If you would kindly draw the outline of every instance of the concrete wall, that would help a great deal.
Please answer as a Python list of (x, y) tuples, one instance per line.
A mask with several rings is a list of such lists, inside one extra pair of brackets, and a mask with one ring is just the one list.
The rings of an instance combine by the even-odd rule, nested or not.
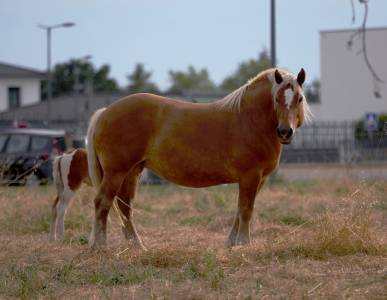
[(20, 87), (20, 105), (23, 106), (29, 105), (40, 102), (40, 79), (28, 78), (0, 78), (0, 111), (4, 111), (8, 109), (8, 87)]
[(367, 68), (361, 52), (361, 41), (359, 34), (353, 41), (352, 51), (348, 47), (348, 40), (355, 31), (329, 31), (321, 32), (320, 36), (321, 58), (321, 103), (319, 108), (314, 110), (317, 120), (351, 121), (364, 118), (365, 113), (371, 112), (380, 113), (387, 113), (387, 28), (377, 28), (367, 30), (366, 36), (368, 57), (376, 72), (386, 83), (378, 85), (380, 90), (381, 98), (374, 97), (374, 83), (371, 75)]

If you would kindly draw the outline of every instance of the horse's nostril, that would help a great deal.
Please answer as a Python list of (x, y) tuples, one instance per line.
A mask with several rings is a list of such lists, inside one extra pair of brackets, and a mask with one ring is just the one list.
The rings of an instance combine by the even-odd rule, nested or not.
[(293, 134), (293, 129), (291, 128), (290, 127), (286, 136), (286, 138), (290, 138)]
[(293, 129), (291, 128), (278, 127), (276, 130), (279, 137), (286, 138), (288, 139), (289, 138), (293, 135)]

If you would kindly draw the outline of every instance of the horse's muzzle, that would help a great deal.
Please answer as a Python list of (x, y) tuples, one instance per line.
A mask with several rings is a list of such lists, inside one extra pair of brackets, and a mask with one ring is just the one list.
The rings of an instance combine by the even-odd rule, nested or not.
[(277, 135), (281, 144), (290, 144), (291, 141), (293, 136), (294, 131), (293, 130), (291, 127), (277, 127), (277, 131), (276, 129)]

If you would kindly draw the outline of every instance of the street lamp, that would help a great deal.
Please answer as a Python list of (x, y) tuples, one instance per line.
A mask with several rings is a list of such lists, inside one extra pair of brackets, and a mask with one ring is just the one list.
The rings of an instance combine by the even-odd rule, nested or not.
[(271, 64), (273, 68), (276, 67), (276, 23), (275, 16), (276, 18), (275, 7), (275, 0), (271, 0), (270, 10), (271, 14), (271, 23), (270, 21), (271, 29), (271, 48), (270, 46), (271, 54)]
[(52, 90), (52, 85), (51, 64), (51, 31), (54, 29), (64, 27), (71, 27), (75, 26), (75, 23), (71, 22), (67, 22), (63, 23), (54, 25), (50, 25), (50, 26), (38, 24), (38, 27), (42, 29), (46, 30), (47, 38), (47, 118), (47, 125), (50, 125), (51, 117), (51, 112)]

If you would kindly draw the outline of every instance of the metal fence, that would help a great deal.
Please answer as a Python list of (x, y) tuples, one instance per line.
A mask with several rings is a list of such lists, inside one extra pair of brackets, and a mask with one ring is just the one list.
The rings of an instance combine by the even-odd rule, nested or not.
[(359, 127), (359, 123), (349, 122), (314, 122), (313, 124), (304, 126), (298, 130), (294, 139), (290, 145), (283, 147), (281, 162), (286, 163), (353, 163), (367, 161), (387, 161), (387, 134), (383, 130), (375, 131), (365, 131)]
[[(349, 122), (315, 122), (309, 125), (305, 125), (298, 129), (294, 138), (291, 144), (284, 146), (281, 159), (281, 163), (352, 163), (370, 161), (387, 161), (387, 128), (369, 132), (363, 130), (359, 130), (359, 123)], [(88, 123), (85, 121), (81, 123), (74, 120), (52, 120), (50, 127), (64, 129), (73, 134), (80, 137), (86, 133)], [(32, 127), (46, 127), (45, 123), (41, 121), (27, 121)], [(0, 122), (0, 127), (7, 127), (12, 125), (12, 121), (4, 122)]]

